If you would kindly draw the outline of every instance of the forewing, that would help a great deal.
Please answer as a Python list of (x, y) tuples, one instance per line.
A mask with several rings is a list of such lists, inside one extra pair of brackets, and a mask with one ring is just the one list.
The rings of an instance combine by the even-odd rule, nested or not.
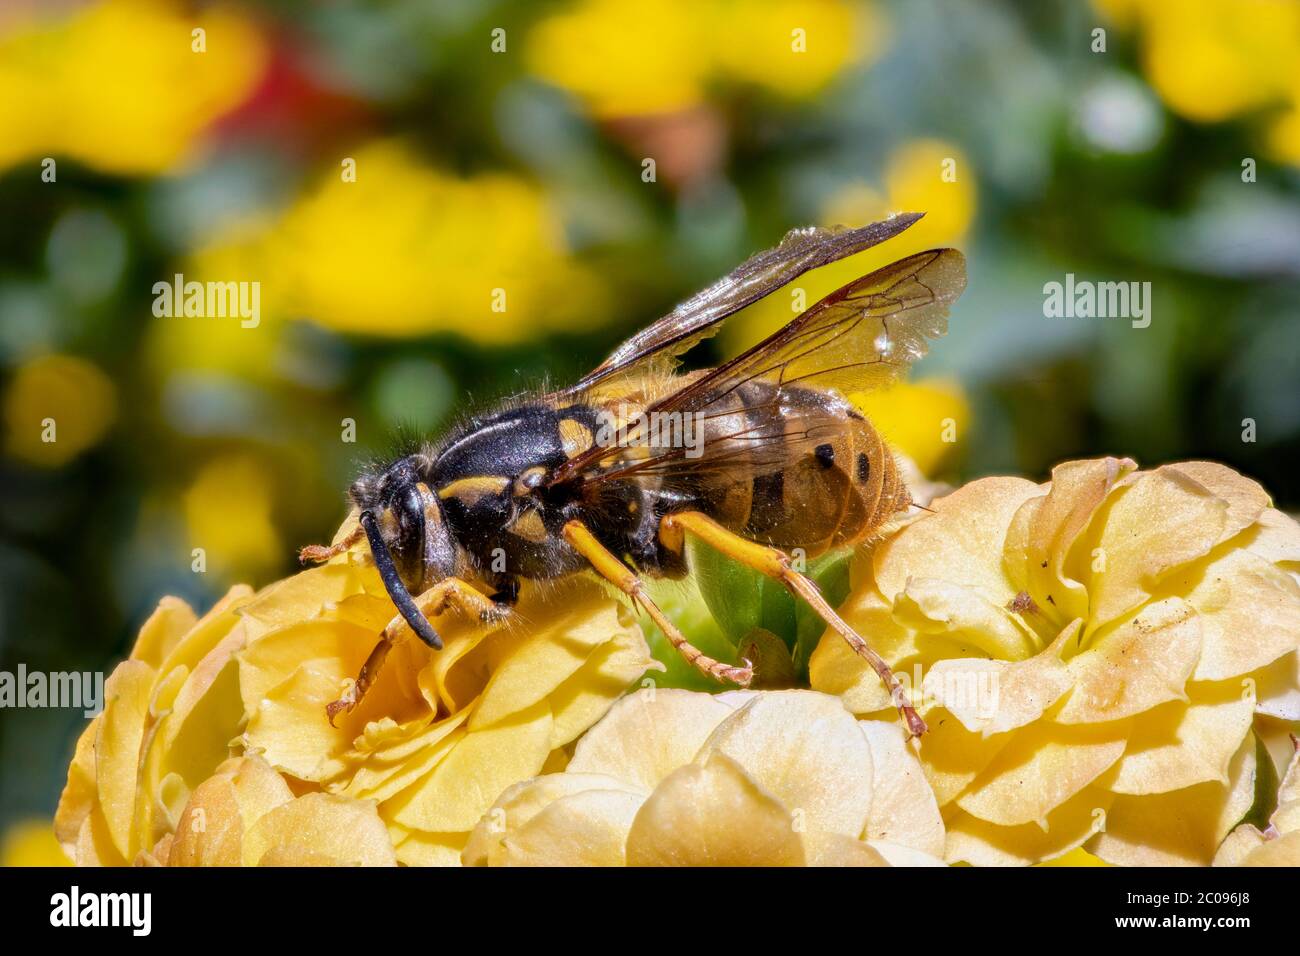
[[(652, 453), (591, 477), (600, 480), (636, 474), (699, 473), (727, 470), (739, 476), (778, 468), (793, 446), (814, 445), (824, 439), (825, 421), (814, 416), (804, 421), (783, 406), (780, 387), (771, 397), (772, 415), (739, 416), (732, 393), (747, 381), (764, 380), (783, 387), (798, 386), (837, 391), (844, 396), (888, 385), (928, 351), (930, 341), (946, 333), (948, 309), (965, 288), (965, 259), (957, 250), (941, 249), (920, 253), (888, 265), (835, 291), (758, 345), (649, 407), (647, 419), (669, 413), (691, 417), (697, 427), (709, 427), (713, 436), (698, 457), (687, 457), (683, 449), (654, 449)], [(596, 447), (568, 462), (553, 478), (558, 481), (594, 467), (619, 454), (620, 449)], [(623, 447), (645, 439), (633, 433)]]
[(919, 213), (905, 213), (856, 229), (842, 227), (793, 229), (777, 246), (754, 255), (722, 279), (683, 302), (670, 313), (624, 342), (600, 365), (569, 391), (582, 391), (611, 376), (645, 365), (662, 368), (670, 367), (677, 356), (702, 339), (715, 334), (723, 320), (811, 270), (865, 250), (903, 232), (924, 215)]

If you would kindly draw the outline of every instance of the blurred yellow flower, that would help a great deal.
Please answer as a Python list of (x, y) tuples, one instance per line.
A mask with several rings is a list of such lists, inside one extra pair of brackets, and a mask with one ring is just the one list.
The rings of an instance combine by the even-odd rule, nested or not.
[(1295, 64), (1300, 60), (1300, 6), (1291, 0), (1094, 0), (1097, 8), (1125, 27), (1139, 30), (1144, 70), (1153, 88), (1175, 112), (1199, 122), (1219, 122), (1270, 107), (1282, 107), (1283, 113), (1275, 114), (1269, 136), (1270, 149), (1283, 161), (1300, 165), (1300, 85)]
[(166, 598), (106, 685), (106, 708), (81, 737), (56, 818), (58, 836), (77, 863), (261, 863), (352, 862), (455, 863), (471, 829), (505, 787), (563, 763), (563, 752), (652, 662), (631, 611), (594, 582), (577, 577), (543, 595), (525, 589), (512, 624), (482, 623), (448, 616), (437, 621), (446, 646), (438, 653), (413, 640), (397, 644), (363, 704), (331, 725), (324, 706), (342, 694), (395, 612), (367, 555), (358, 550), (253, 593), (237, 587), (200, 622), (183, 602)]
[(302, 316), (341, 332), (397, 337), (449, 330), (486, 345), (532, 338), (538, 330), (579, 331), (600, 321), (598, 279), (573, 261), (565, 246), (561, 224), (538, 187), (511, 175), (487, 173), (463, 179), (423, 165), (395, 143), (374, 143), (355, 153), (355, 182), (345, 181), (341, 171), (332, 171), (290, 209), (269, 236), (265, 249), (271, 297), (293, 316)]
[[(262, 74), (267, 54), (258, 31), (243, 14), (222, 6), (191, 14), (183, 5), (165, 0), (107, 0), (9, 24), (0, 42), (0, 103), (0, 169), (39, 156), (68, 156), (97, 169), (120, 174), (154, 174), (176, 169), (208, 126), (247, 97)], [(203, 30), (204, 52), (195, 52), (194, 30)]]
[(0, 849), (0, 867), (32, 867), (67, 866), (71, 863), (63, 851), (48, 819), (35, 819), (21, 822), (13, 826), (5, 833)]
[(915, 382), (899, 382), (885, 389), (851, 396), (853, 403), (865, 413), (893, 450), (909, 457), (923, 476), (933, 476), (944, 466), (965, 435), (971, 418), (970, 406), (959, 383), (945, 379), (931, 379)]
[(116, 390), (111, 380), (95, 365), (77, 357), (62, 355), (47, 355), (28, 361), (17, 369), (4, 396), (7, 453), (26, 462), (48, 468), (61, 467), (101, 441), (116, 418)]
[[(1276, 808), (1270, 817), (1268, 828), (1263, 832), (1249, 822), (1238, 827), (1224, 840), (1214, 859), (1215, 866), (1300, 866), (1300, 753), (1293, 753), (1277, 794)], [(1293, 750), (1296, 738), (1292, 738)]]
[(833, 0), (655, 0), (647, 6), (622, 3), (617, 0), (579, 0), (566, 9), (541, 20), (528, 39), (528, 64), (539, 77), (576, 95), (596, 117), (607, 118), (660, 114), (684, 110), (702, 104), (713, 87), (721, 83), (750, 84), (783, 96), (801, 99), (821, 89), (852, 62), (872, 60), (879, 52), (882, 25), (874, 7)]
[(279, 565), (285, 550), (274, 523), (274, 476), (266, 463), (248, 455), (230, 454), (216, 457), (204, 464), (182, 496), (182, 501), (190, 547), (203, 549), (207, 570), (224, 577), (257, 576)]
[(975, 213), (977, 192), (974, 173), (968, 159), (955, 145), (939, 140), (922, 139), (905, 142), (889, 156), (883, 174), (883, 193), (860, 181), (846, 185), (826, 199), (820, 217), (823, 224), (857, 226), (884, 219), (894, 212), (923, 212), (926, 216), (897, 238), (804, 275), (786, 290), (779, 291), (742, 311), (725, 325), (720, 336), (729, 354), (738, 353), (790, 321), (799, 312), (840, 287), (883, 266), (920, 251), (959, 243), (971, 226)]
[[(1015, 478), (983, 478), (931, 503), (937, 513), (919, 518), (854, 563), (852, 596), (840, 612), (901, 672), (913, 677), (910, 693), (931, 727), (920, 743), (920, 757), (945, 815), (948, 860), (987, 864), (1024, 864), (1060, 856), (1081, 845), (1105, 861), (1123, 865), (1208, 864), (1224, 836), (1254, 803), (1255, 736), (1300, 719), (1297, 656), (1300, 632), (1300, 525), (1272, 507), (1261, 486), (1219, 464), (1190, 461), (1140, 473), (1129, 459), (1109, 459), (1063, 463), (1046, 486)], [(873, 673), (830, 634), (818, 646), (809, 666), (813, 688), (840, 695), (854, 713), (890, 713), (890, 702)]]
[(565, 771), (522, 782), (506, 790), (474, 830), (462, 856), (466, 865), (700, 865), (723, 866), (768, 865), (939, 865), (944, 836), (938, 808), (901, 730), (890, 722), (856, 720), (835, 698), (805, 690), (707, 694), (683, 690), (647, 688), (621, 699), (579, 742)]

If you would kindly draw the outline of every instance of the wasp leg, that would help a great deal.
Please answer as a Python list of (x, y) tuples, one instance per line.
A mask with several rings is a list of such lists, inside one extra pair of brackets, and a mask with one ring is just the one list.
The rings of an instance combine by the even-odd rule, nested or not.
[(680, 554), (683, 550), (685, 533), (689, 532), (717, 551), (784, 584), (795, 596), (803, 600), (863, 658), (871, 665), (890, 694), (910, 732), (917, 737), (926, 731), (926, 724), (909, 701), (897, 678), (887, 663), (836, 612), (823, 597), (813, 581), (793, 569), (789, 557), (779, 550), (750, 541), (731, 532), (701, 512), (683, 512), (666, 515), (660, 522), (660, 540), (668, 550)]
[(362, 539), (365, 534), (364, 528), (358, 526), (344, 538), (331, 546), (315, 545), (308, 545), (300, 549), (299, 556), (300, 564), (317, 564), (322, 563), (348, 550)]
[[(414, 599), (416, 605), (426, 617), (439, 616), (451, 605), (470, 618), (475, 618), (485, 623), (496, 623), (508, 617), (510, 608), (494, 602), (471, 584), (459, 578), (449, 577), (438, 582)], [(338, 713), (350, 712), (360, 703), (375, 680), (392, 646), (414, 634), (409, 624), (399, 613), (388, 623), (354, 681), (339, 699), (328, 704), (325, 710), (332, 726)]]
[(748, 686), (753, 677), (752, 666), (745, 660), (742, 666), (729, 665), (711, 658), (690, 643), (646, 593), (644, 585), (638, 576), (599, 542), (585, 525), (578, 521), (570, 521), (564, 527), (562, 533), (566, 541), (591, 564), (600, 575), (621, 590), (644, 609), (680, 654), (697, 669), (716, 680), (730, 681), (742, 686)]

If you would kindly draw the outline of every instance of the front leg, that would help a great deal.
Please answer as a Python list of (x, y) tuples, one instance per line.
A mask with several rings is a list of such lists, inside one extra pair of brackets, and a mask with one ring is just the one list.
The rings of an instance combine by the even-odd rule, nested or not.
[[(449, 577), (438, 582), (414, 599), (416, 605), (426, 617), (434, 617), (443, 613), (449, 606), (453, 606), (469, 617), (485, 623), (499, 622), (508, 616), (510, 608), (488, 597), (471, 584), (459, 578)], [(327, 705), (326, 712), (331, 724), (340, 712), (350, 712), (360, 703), (375, 680), (392, 646), (416, 633), (401, 614), (393, 617), (383, 631), (356, 678), (341, 697)]]

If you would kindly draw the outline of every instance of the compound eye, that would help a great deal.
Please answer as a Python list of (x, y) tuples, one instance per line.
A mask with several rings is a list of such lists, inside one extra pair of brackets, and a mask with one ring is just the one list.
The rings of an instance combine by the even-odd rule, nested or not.
[(515, 496), (526, 496), (542, 484), (546, 476), (546, 468), (539, 466), (535, 466), (524, 471), (516, 480), (512, 489)]

